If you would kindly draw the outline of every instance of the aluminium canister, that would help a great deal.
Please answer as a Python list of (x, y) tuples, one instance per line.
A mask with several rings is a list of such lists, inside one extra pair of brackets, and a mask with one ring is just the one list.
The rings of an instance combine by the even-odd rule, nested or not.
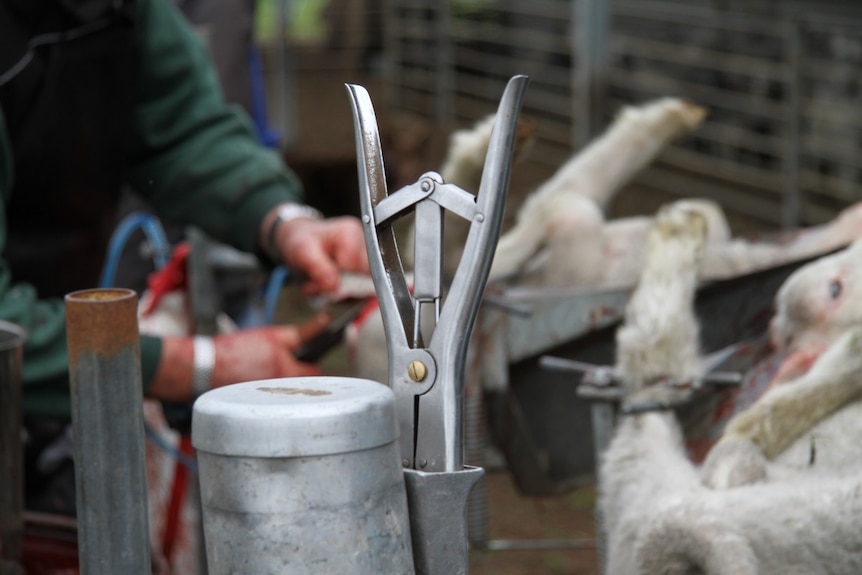
[(191, 439), (197, 450), (207, 559), (210, 575), (321, 574), (390, 574), (413, 573), (407, 501), (398, 447), (393, 392), (386, 386), (369, 380), (343, 377), (299, 377), (246, 382), (209, 391), (195, 401)]

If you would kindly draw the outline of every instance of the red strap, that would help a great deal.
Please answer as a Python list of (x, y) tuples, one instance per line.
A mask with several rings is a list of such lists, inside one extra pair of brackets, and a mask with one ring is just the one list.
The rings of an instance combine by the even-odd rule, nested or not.
[[(164, 556), (169, 565), (172, 565), (172, 555), (177, 537), (180, 531), (180, 524), (182, 508), (184, 503), (188, 485), (189, 468), (178, 459), (175, 466), (175, 471), (170, 498), (168, 506), (162, 543), (162, 548)], [(179, 452), (191, 458), (194, 452), (190, 435), (180, 435)]]
[(190, 252), (190, 245), (185, 242), (178, 245), (173, 252), (170, 260), (160, 269), (149, 275), (147, 282), (152, 298), (143, 315), (149, 315), (156, 309), (163, 295), (171, 291), (187, 289), (188, 284), (186, 263)]

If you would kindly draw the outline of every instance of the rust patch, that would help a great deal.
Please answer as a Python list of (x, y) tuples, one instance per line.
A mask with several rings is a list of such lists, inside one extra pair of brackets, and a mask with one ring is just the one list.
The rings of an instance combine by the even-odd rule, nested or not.
[(137, 345), (139, 338), (137, 318), (137, 295), (134, 290), (106, 288), (76, 291), (66, 295), (65, 302), (67, 336), (70, 366), (74, 369), (80, 353), (92, 353), (104, 356), (111, 356), (131, 345)]
[(331, 392), (323, 390), (304, 388), (269, 387), (257, 387), (258, 390), (269, 393), (285, 395), (298, 395), (317, 396), (330, 395)]

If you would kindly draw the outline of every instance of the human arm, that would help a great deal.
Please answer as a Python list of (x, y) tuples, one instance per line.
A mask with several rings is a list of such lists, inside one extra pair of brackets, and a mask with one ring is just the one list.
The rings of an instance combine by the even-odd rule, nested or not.
[[(248, 121), (239, 111), (224, 105), (204, 51), (171, 6), (161, 0), (141, 0), (136, 3), (141, 44), (140, 106), (136, 110), (134, 136), (129, 149), (129, 179), (137, 191), (146, 197), (162, 215), (201, 227), (211, 235), (246, 251), (257, 251), (260, 226), (268, 210), (280, 202), (300, 200), (300, 185), (293, 174), (285, 169), (277, 155), (259, 146)], [(68, 372), (63, 302), (58, 299), (42, 301), (31, 286), (13, 283), (12, 270), (0, 262), (0, 317), (25, 327), (29, 334), (25, 350), (24, 383), (31, 393), (25, 393), (25, 410), (67, 414), (69, 402)], [(163, 349), (161, 337), (141, 336), (141, 350), (144, 390), (156, 381), (154, 374), (171, 352), (170, 344)], [(0, 192), (8, 202), (14, 179), (10, 142), (0, 113)], [(0, 216), (0, 250), (5, 242), (6, 213)]]
[(160, 215), (182, 223), (196, 225), (215, 238), (247, 252), (258, 252), (258, 231), (265, 214), (279, 202), (302, 202), (302, 188), (294, 173), (285, 167), (277, 153), (261, 146), (246, 115), (240, 108), (226, 105), (206, 51), (180, 14), (164, 0), (142, 0), (137, 3), (137, 26), (141, 40), (139, 88), (129, 158), (129, 180), (135, 191), (145, 197)]
[[(211, 380), (206, 387), (214, 388), (239, 382), (273, 378), (320, 375), (320, 368), (312, 364), (301, 362), (292, 353), (324, 329), (330, 320), (322, 314), (301, 325), (254, 328), (214, 337), (214, 361)], [(192, 337), (167, 337), (162, 339), (161, 357), (147, 395), (171, 402), (186, 403), (192, 401), (197, 394), (192, 385), (196, 351)]]
[[(144, 35), (141, 103), (136, 114), (136, 138), (133, 146), (131, 180), (136, 190), (145, 195), (159, 212), (179, 221), (194, 223), (216, 238), (245, 251), (268, 255), (272, 264), (284, 263), (310, 280), (309, 293), (335, 290), (339, 271), (367, 272), (362, 230), (356, 217), (335, 218), (314, 223), (300, 219), (282, 222), (272, 234), (277, 206), (287, 203), (301, 203), (302, 190), (298, 180), (275, 153), (258, 145), (248, 120), (239, 109), (224, 106), (216, 79), (203, 48), (177, 13), (160, 0), (149, 0), (140, 3), (138, 19)], [(280, 258), (267, 253), (270, 236), (274, 238)]]
[[(191, 221), (214, 237), (249, 252), (255, 252), (275, 263), (284, 262), (293, 270), (312, 280), (310, 291), (330, 291), (338, 285), (338, 267), (361, 271), (365, 268), (363, 233), (356, 218), (340, 218), (318, 222), (288, 221), (278, 224), (274, 238), (285, 256), (272, 257), (263, 239), (272, 231), (276, 205), (301, 202), (301, 188), (293, 173), (284, 167), (276, 154), (261, 147), (244, 115), (238, 110), (224, 105), (214, 76), (205, 53), (182, 19), (158, 0), (140, 3), (139, 23), (145, 37), (141, 83), (144, 87), (136, 116), (137, 133), (132, 156), (132, 182), (159, 212), (181, 221)], [(165, 340), (152, 393), (158, 393), (165, 366), (175, 363), (178, 355), (190, 356), (190, 341), (178, 342)], [(187, 376), (172, 375), (180, 389), (188, 385), (188, 360), (177, 363)]]

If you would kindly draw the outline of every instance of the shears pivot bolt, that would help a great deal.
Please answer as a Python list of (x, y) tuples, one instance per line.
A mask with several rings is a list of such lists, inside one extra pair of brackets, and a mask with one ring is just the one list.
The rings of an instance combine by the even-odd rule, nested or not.
[(420, 382), (424, 380), (427, 374), (427, 369), (424, 363), (418, 360), (413, 360), (408, 366), (408, 374), (411, 379), (416, 382)]

